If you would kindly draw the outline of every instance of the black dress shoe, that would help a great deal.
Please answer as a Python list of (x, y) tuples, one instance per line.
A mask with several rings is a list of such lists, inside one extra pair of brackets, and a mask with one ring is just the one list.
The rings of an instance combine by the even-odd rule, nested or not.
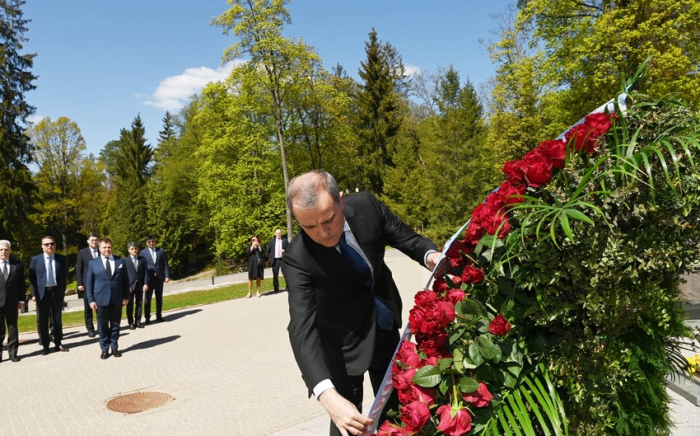
[(18, 356), (14, 355), (9, 357), (12, 362), (18, 362), (22, 359)]
[(57, 345), (55, 348), (56, 351), (61, 352), (68, 352), (69, 350), (68, 348), (62, 345)]
[(107, 352), (102, 352), (101, 355), (101, 359), (104, 360), (108, 358), (109, 358), (109, 353)]
[(140, 328), (144, 328), (144, 325), (140, 323), (136, 323), (135, 326), (135, 327)]
[(88, 335), (91, 339), (92, 338), (96, 336), (96, 332), (94, 331), (88, 331)]
[(42, 355), (44, 356), (49, 354), (49, 350), (48, 348), (44, 348), (41, 352), (41, 356)]
[(129, 327), (131, 330), (135, 330), (136, 328), (136, 324), (130, 324)]
[(122, 356), (122, 353), (118, 350), (114, 350), (113, 349), (112, 354), (115, 358), (118, 358)]
[(146, 325), (149, 325), (151, 323), (150, 319), (146, 319), (145, 322)]
[(157, 317), (156, 321), (159, 322), (164, 322), (164, 318), (162, 317)]

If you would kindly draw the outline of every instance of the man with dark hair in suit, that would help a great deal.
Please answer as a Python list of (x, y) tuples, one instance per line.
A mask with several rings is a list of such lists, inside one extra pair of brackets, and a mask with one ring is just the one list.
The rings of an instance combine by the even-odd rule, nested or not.
[(99, 342), (101, 350), (101, 359), (108, 359), (110, 347), (113, 356), (118, 358), (122, 355), (118, 347), (122, 307), (127, 304), (129, 295), (129, 282), (124, 260), (117, 256), (112, 256), (112, 241), (108, 238), (102, 238), (99, 243), (100, 256), (89, 262), (85, 285), (86, 289), (86, 297), (92, 309), (97, 311)]
[(10, 360), (13, 362), (19, 362), (18, 349), (19, 342), (18, 337), (18, 311), (24, 306), (25, 294), (25, 283), (22, 265), (19, 261), (10, 258), (11, 250), (11, 245), (10, 241), (4, 240), (0, 240), (0, 363), (2, 360), (2, 346), (5, 336), (5, 326), (7, 323), (8, 337), (8, 343), (7, 347)]
[(286, 283), (286, 268), (284, 264), (283, 255), (287, 247), (288, 242), (286, 238), (282, 238), (282, 233), (280, 229), (275, 229), (275, 235), (269, 242), (265, 252), (266, 257), (269, 261), (272, 268), (273, 284), (274, 293), (279, 293), (279, 281), (278, 277), (281, 268)]
[(162, 311), (163, 285), (170, 281), (170, 273), (167, 256), (162, 247), (156, 247), (156, 242), (154, 236), (148, 235), (145, 239), (147, 247), (141, 251), (141, 256), (146, 259), (149, 288), (146, 292), (145, 297), (145, 323), (150, 325), (151, 309), (151, 300), (154, 292), (156, 301), (156, 322), (163, 322)]
[[(299, 223), (302, 230), (289, 245), (285, 253), (287, 272), (290, 321), (288, 328), (290, 340), (295, 357), (309, 391), (313, 393), (331, 417), (331, 435), (361, 434), (373, 421), (360, 413), (363, 394), (362, 389), (364, 373), (368, 371), (375, 395), (398, 344), (402, 305), (399, 293), (390, 271), (384, 261), (385, 245), (391, 245), (432, 270), (440, 257), (435, 245), (427, 239), (416, 234), (370, 193), (360, 192), (344, 200), (332, 175), (321, 171), (313, 171), (294, 178), (288, 187), (287, 204)], [(395, 396), (389, 406), (393, 407), (398, 402)]]
[(134, 242), (129, 242), (128, 247), (129, 255), (125, 262), (128, 274), (129, 282), (129, 301), (127, 305), (127, 315), (129, 326), (132, 330), (144, 327), (141, 323), (143, 293), (149, 289), (148, 284), (147, 268), (146, 259), (138, 254), (138, 245)]
[(62, 329), (62, 312), (66, 288), (66, 281), (68, 274), (68, 264), (65, 257), (55, 253), (56, 249), (55, 239), (51, 236), (44, 236), (41, 241), (43, 253), (32, 257), (30, 261), (29, 274), (33, 301), (36, 302), (37, 312), (37, 325), (39, 332), (39, 341), (43, 348), (41, 355), (47, 355), (49, 351), (50, 340), (48, 323), (50, 317), (53, 331), (53, 338), (56, 351), (67, 352), (68, 348), (62, 345), (63, 334)]
[(99, 235), (93, 232), (89, 234), (87, 241), (88, 246), (80, 250), (77, 255), (76, 270), (77, 290), (82, 294), (84, 305), (84, 318), (88, 336), (92, 338), (96, 336), (93, 320), (93, 311), (90, 307), (88, 302), (84, 295), (85, 289), (85, 277), (87, 273), (88, 265), (91, 260), (99, 256), (98, 243), (99, 245)]

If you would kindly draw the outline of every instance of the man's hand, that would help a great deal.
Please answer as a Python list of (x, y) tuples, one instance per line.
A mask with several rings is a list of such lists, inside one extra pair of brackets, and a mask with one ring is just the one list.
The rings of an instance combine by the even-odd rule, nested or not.
[[(433, 252), (428, 255), (426, 261), (428, 269), (432, 271), (436, 269), (436, 264), (439, 260), (440, 254), (439, 252)], [(435, 276), (438, 277), (444, 274), (446, 270), (447, 266), (447, 258), (444, 258), (438, 267), (435, 273)]]
[(80, 291), (84, 291), (84, 286), (81, 285), (77, 287), (77, 290)]
[(18, 304), (18, 310), (22, 310), (22, 309), (24, 306), (24, 301), (20, 301)]
[(355, 406), (349, 401), (340, 395), (336, 389), (330, 389), (323, 392), (319, 397), (319, 401), (325, 409), (343, 436), (354, 435), (361, 435), (368, 425), (372, 424), (373, 420), (361, 415)]
[(165, 278), (164, 281), (164, 283), (167, 283), (171, 280), (169, 278)]
[(93, 302), (89, 304), (90, 308), (94, 310), (97, 310), (97, 306), (96, 302)]
[(129, 300), (127, 299), (123, 299), (122, 302), (122, 306), (126, 306), (127, 305)]

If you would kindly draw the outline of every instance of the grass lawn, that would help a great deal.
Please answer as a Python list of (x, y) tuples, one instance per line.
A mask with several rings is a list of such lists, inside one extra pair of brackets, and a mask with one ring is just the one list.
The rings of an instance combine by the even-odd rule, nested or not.
[[(163, 311), (178, 309), (199, 305), (215, 303), (232, 299), (243, 298), (247, 295), (248, 289), (248, 282), (209, 290), (193, 291), (170, 295), (164, 295), (163, 302)], [(79, 325), (84, 325), (84, 319), (83, 310), (69, 312), (64, 312), (62, 316), (63, 327)], [(18, 329), (20, 333), (36, 331), (36, 314), (27, 314), (19, 317), (18, 324)], [(261, 281), (261, 289), (272, 289), (272, 279), (266, 279)], [(287, 286), (281, 274), (279, 278), (280, 284), (280, 288), (283, 289)], [(152, 309), (155, 310), (155, 296), (152, 301)], [(255, 283), (253, 288), (253, 296), (255, 291)]]

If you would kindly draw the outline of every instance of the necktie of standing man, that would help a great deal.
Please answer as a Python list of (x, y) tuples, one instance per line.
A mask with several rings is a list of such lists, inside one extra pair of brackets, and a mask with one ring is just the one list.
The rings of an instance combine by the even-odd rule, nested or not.
[(112, 272), (109, 258), (107, 257), (105, 257), (105, 266), (106, 272), (109, 278), (113, 277), (112, 276)]
[(8, 267), (8, 263), (9, 262), (5, 261), (2, 263), (4, 264), (3, 269), (3, 276), (4, 280), (7, 280), (9, 273)]
[(98, 250), (94, 249), (92, 251), (92, 255), (93, 259), (98, 257)]
[(154, 248), (151, 248), (150, 250), (154, 265), (155, 265), (156, 261), (156, 253)]
[(137, 272), (138, 269), (138, 262), (136, 257), (132, 256), (132, 260), (134, 265), (134, 267)]
[[(371, 288), (372, 286), (372, 277), (371, 270), (369, 266), (362, 257), (352, 246), (347, 243), (344, 231), (338, 245), (343, 256), (348, 261), (364, 280), (366, 285)], [(377, 323), (380, 329), (385, 330), (393, 330), (393, 314), (385, 301), (381, 298), (375, 295), (375, 306), (377, 319)]]
[(48, 262), (47, 281), (46, 286), (51, 287), (56, 286), (56, 283), (53, 270), (53, 257), (51, 256), (49, 257), (48, 258)]
[(276, 252), (275, 256), (276, 258), (280, 258), (282, 257), (281, 246), (281, 238), (276, 238)]

